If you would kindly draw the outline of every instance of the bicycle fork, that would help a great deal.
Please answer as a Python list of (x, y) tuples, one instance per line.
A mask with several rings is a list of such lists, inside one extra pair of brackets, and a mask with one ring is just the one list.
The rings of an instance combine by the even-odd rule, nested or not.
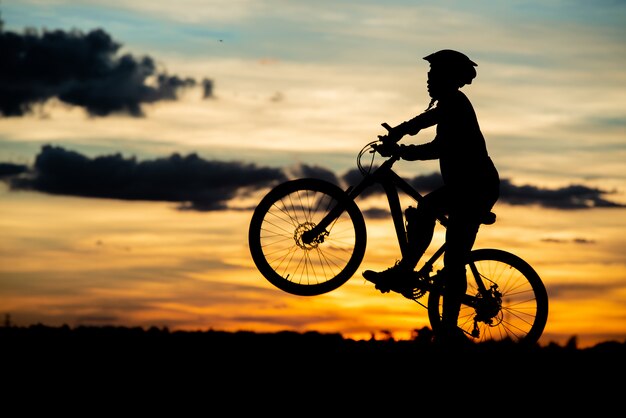
[(345, 199), (339, 200), (321, 220), (318, 224), (314, 225), (309, 229), (305, 231), (301, 234), (301, 240), (304, 245), (314, 245), (322, 243), (329, 234), (328, 228), (346, 209), (347, 205), (358, 196), (364, 188), (369, 186), (362, 182), (356, 189), (351, 186), (347, 188)]

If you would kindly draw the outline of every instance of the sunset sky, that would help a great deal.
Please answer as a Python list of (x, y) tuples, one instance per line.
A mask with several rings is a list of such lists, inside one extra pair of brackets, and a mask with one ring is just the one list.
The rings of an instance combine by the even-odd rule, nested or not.
[[(390, 331), (398, 340), (429, 324), (426, 309), (396, 294), (381, 294), (361, 277), (361, 270), (389, 268), (400, 255), (390, 219), (366, 219), (369, 243), (359, 272), (339, 289), (316, 297), (297, 297), (274, 288), (255, 269), (247, 245), (248, 225), (255, 205), (276, 182), (313, 173), (338, 179), (355, 169), (358, 150), (384, 132), (382, 121), (394, 125), (421, 113), (428, 105), (425, 55), (445, 47), (462, 51), (478, 64), (476, 81), (463, 88), (475, 107), (491, 155), (503, 180), (503, 195), (494, 209), (499, 221), (481, 229), (475, 248), (500, 248), (519, 255), (533, 265), (547, 286), (551, 310), (541, 343), (564, 342), (576, 335), (580, 347), (626, 335), (626, 1), (477, 1), (175, 0), (1, 0), (0, 143), (0, 312), (15, 324), (165, 326), (171, 329), (338, 332), (355, 339)], [(397, 172), (408, 179), (439, 172), (437, 161), (397, 163)], [(431, 141), (434, 129), (403, 139), (405, 144)], [(35, 60), (19, 61), (26, 51), (39, 51)], [(440, 243), (444, 232), (437, 229), (434, 244)]]

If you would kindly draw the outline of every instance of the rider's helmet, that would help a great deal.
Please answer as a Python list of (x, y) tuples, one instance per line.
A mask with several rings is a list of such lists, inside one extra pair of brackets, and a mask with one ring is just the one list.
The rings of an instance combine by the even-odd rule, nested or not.
[(455, 50), (443, 49), (424, 57), (423, 59), (429, 62), (432, 68), (441, 71), (454, 78), (459, 84), (459, 88), (466, 84), (471, 84), (477, 74), (475, 68), (477, 64), (471, 60), (464, 54)]

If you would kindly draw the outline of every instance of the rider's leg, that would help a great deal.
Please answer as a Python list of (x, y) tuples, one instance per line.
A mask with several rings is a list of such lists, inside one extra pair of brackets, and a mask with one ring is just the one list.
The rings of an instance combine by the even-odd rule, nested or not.
[(407, 226), (407, 239), (408, 249), (407, 253), (399, 263), (404, 267), (410, 270), (413, 270), (432, 241), (437, 215), (439, 213), (444, 213), (448, 202), (447, 189), (443, 187), (424, 196), (422, 200), (416, 208), (410, 208), (406, 210)]
[(407, 273), (413, 271), (419, 260), (431, 242), (435, 225), (436, 217), (436, 213), (444, 209), (447, 198), (447, 194), (445, 186), (424, 196), (420, 202), (416, 211), (416, 216), (410, 216), (414, 219), (408, 220), (407, 231), (407, 236), (408, 250), (401, 260), (392, 267), (380, 272), (369, 270), (363, 272), (364, 278), (376, 284), (376, 288), (384, 293), (393, 290), (401, 289), (407, 283), (406, 279)]
[(465, 266), (467, 262), (479, 228), (480, 223), (473, 219), (469, 219), (465, 216), (455, 216), (453, 213), (449, 218), (446, 234), (446, 251), (444, 255), (444, 282), (442, 316), (442, 327), (444, 332), (456, 332), (459, 313), (462, 299), (467, 289), (467, 282)]
[(444, 256), (444, 269), (446, 273), (444, 280), (442, 315), (442, 324), (444, 329), (458, 331), (457, 326), (461, 303), (467, 289), (467, 279), (465, 269), (483, 217), (485, 213), (491, 210), (498, 198), (499, 192), (499, 185), (494, 182), (494, 187), (476, 191), (475, 190), (469, 195), (467, 189), (458, 193), (451, 193), (450, 202), (450, 210), (446, 232), (446, 250)]

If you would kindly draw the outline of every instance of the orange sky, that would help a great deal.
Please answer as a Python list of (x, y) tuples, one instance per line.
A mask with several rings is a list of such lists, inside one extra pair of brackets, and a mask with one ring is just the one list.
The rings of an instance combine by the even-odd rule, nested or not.
[[(4, 232), (0, 255), (1, 305), (17, 324), (41, 323), (53, 325), (109, 324), (151, 326), (167, 326), (171, 329), (208, 329), (274, 331), (286, 329), (337, 332), (356, 338), (369, 338), (369, 334), (390, 331), (398, 338), (409, 338), (411, 331), (429, 325), (425, 309), (396, 294), (381, 294), (357, 274), (338, 290), (316, 297), (300, 297), (287, 294), (273, 287), (256, 270), (250, 258), (246, 238), (251, 211), (192, 212), (175, 210), (172, 204), (87, 199), (3, 191), (0, 209), (0, 226)], [(505, 249), (520, 255), (533, 265), (544, 281), (550, 294), (550, 316), (542, 342), (563, 342), (576, 334), (581, 345), (624, 336), (625, 294), (619, 291), (626, 269), (613, 261), (622, 256), (624, 217), (617, 217), (612, 209), (583, 213), (498, 205), (498, 222), (481, 230), (476, 248), (491, 247)], [(360, 269), (386, 267), (400, 254), (388, 220), (369, 220), (366, 256)], [(581, 235), (594, 242), (582, 243), (576, 241)], [(438, 230), (434, 242), (440, 244), (442, 237)]]
[[(0, 162), (25, 166), (30, 177), (45, 144), (57, 147), (57, 155), (90, 161), (97, 157), (116, 155), (127, 165), (148, 161), (158, 166), (175, 153), (184, 156), (196, 153), (202, 161), (223, 163), (234, 169), (266, 168), (298, 178), (307, 166), (342, 175), (355, 167), (358, 150), (383, 132), (380, 122), (396, 124), (422, 111), (428, 104), (425, 55), (442, 47), (463, 50), (478, 63), (478, 78), (464, 89), (474, 105), (491, 154), (501, 175), (518, 194), (527, 189), (534, 197), (517, 205), (502, 199), (497, 205), (498, 223), (481, 229), (476, 247), (496, 247), (518, 254), (534, 266), (549, 289), (550, 314), (542, 342), (564, 342), (576, 335), (581, 346), (609, 339), (626, 340), (626, 107), (626, 48), (624, 26), (626, 6), (612, 2), (566, 4), (536, 1), (495, 4), (487, 1), (408, 4), (402, 1), (317, 2), (182, 0), (176, 2), (99, 0), (3, 1), (0, 10), (5, 30), (24, 35), (25, 27), (83, 33), (100, 28), (121, 45), (118, 55), (107, 64), (118, 64), (121, 54), (153, 58), (156, 70), (145, 82), (154, 84), (157, 74), (213, 80), (212, 96), (206, 99), (200, 86), (181, 90), (174, 100), (138, 102), (142, 116), (118, 109), (105, 116), (94, 115), (85, 104), (68, 103), (60, 93), (35, 103), (29, 113), (0, 117)], [(426, 309), (397, 295), (381, 294), (359, 276), (361, 270), (389, 268), (399, 255), (390, 220), (367, 220), (369, 247), (357, 274), (338, 290), (314, 298), (296, 297), (274, 288), (255, 270), (246, 244), (251, 209), (268, 189), (260, 188), (252, 195), (239, 183), (233, 196), (220, 189), (210, 189), (217, 205), (210, 210), (180, 209), (182, 201), (128, 200), (45, 193), (17, 186), (6, 176), (0, 184), (0, 313), (10, 314), (14, 324), (108, 324), (170, 327), (174, 329), (318, 330), (362, 338), (388, 330), (401, 339), (427, 324)], [(401, 163), (396, 166), (401, 176), (412, 177), (437, 172), (437, 162)], [(432, 139), (432, 130), (409, 139), (417, 144)], [(577, 186), (587, 190), (583, 201), (575, 194)]]

